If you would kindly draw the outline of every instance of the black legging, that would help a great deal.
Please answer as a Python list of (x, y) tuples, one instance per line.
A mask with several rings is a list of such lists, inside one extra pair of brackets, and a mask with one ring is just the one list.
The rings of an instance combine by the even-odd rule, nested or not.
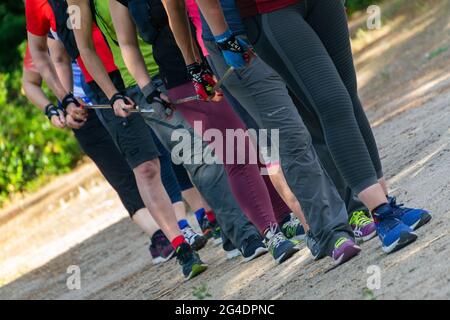
[(259, 56), (278, 72), (305, 107), (317, 115), (319, 120), (329, 149), (338, 169), (350, 187), (357, 193), (376, 183), (383, 176), (381, 163), (373, 134), (357, 93), (356, 73), (354, 68), (346, 16), (344, 7), (341, 1), (329, 0), (302, 0), (299, 4), (244, 20), (249, 38)]

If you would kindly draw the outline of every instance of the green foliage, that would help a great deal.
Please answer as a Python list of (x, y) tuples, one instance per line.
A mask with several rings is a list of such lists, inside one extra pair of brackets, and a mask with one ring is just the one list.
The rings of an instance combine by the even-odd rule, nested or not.
[(24, 3), (20, 0), (3, 0), (0, 4), (0, 43), (1, 47), (0, 54), (0, 72), (10, 71), (16, 69), (20, 64), (20, 55), (18, 49), (19, 45), (26, 39), (26, 26), (24, 11)]
[(193, 288), (193, 292), (192, 294), (196, 299), (201, 300), (212, 297), (212, 296), (209, 291), (209, 289), (206, 283), (201, 283), (200, 286), (196, 287)]
[(371, 5), (373, 5), (381, 2), (383, 0), (346, 0), (346, 6), (348, 10), (349, 13), (352, 13), (359, 10), (365, 10)]
[(376, 297), (374, 292), (373, 291), (373, 290), (367, 288), (367, 287), (362, 289), (362, 295), (364, 300), (376, 300)]
[[(81, 154), (78, 144), (69, 130), (61, 130), (53, 128), (47, 119), (38, 108), (29, 103), (27, 99), (21, 93), (21, 71), (17, 70), (9, 73), (0, 73), (0, 103), (1, 109), (0, 120), (0, 206), (9, 194), (27, 190), (37, 179), (45, 182), (45, 177), (69, 171), (80, 158)], [(24, 44), (18, 48), (23, 52)]]

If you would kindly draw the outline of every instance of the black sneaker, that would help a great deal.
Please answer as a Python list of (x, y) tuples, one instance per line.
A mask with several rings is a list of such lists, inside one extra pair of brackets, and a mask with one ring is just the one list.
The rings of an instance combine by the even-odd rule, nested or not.
[(222, 243), (221, 230), (217, 222), (213, 223), (211, 223), (205, 215), (199, 223), (200, 226), (204, 236), (209, 240), (209, 239), (213, 239), (214, 246), (215, 245), (223, 244)]
[(186, 280), (189, 280), (204, 272), (208, 267), (207, 265), (202, 262), (198, 254), (194, 251), (192, 249), (187, 243), (182, 243), (176, 250), (177, 259), (179, 263), (182, 267), (182, 271), (184, 276)]
[(254, 235), (255, 236), (250, 236), (249, 238), (244, 240), (242, 245), (241, 252), (244, 258), (244, 262), (248, 262), (267, 253), (269, 251), (268, 250), (264, 243), (262, 238), (258, 236)]
[(205, 214), (201, 220), (197, 220), (199, 224), (203, 234), (207, 239), (211, 239), (213, 236), (214, 227), (207, 218)]

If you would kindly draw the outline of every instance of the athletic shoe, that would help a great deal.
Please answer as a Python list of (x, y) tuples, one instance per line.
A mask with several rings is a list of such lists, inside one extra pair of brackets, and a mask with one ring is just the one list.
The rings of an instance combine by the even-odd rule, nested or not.
[(208, 240), (214, 238), (214, 244), (217, 245), (222, 244), (222, 240), (220, 228), (217, 222), (213, 223), (210, 222), (205, 215), (199, 222), (199, 224), (203, 233), (203, 234)]
[(239, 251), (239, 250), (235, 248), (230, 251), (226, 251), (225, 249), (225, 251), (227, 254), (227, 260), (232, 260), (240, 256), (241, 256), (241, 251)]
[(200, 274), (206, 270), (208, 266), (202, 262), (198, 254), (186, 243), (182, 243), (176, 250), (177, 259), (179, 263), (182, 267), (182, 271), (184, 276), (186, 280), (190, 280)]
[(390, 253), (400, 249), (415, 241), (417, 236), (410, 227), (401, 221), (398, 217), (398, 209), (392, 207), (388, 204), (384, 204), (374, 211), (373, 214), (377, 229), (378, 235), (382, 243), (382, 248), (386, 253)]
[(212, 235), (214, 245), (217, 245), (215, 246), (222, 244), (223, 242), (221, 234), (221, 230), (217, 223), (213, 230)]
[(266, 232), (265, 238), (265, 242), (268, 249), (271, 254), (277, 263), (282, 263), (287, 260), (295, 254), (299, 250), (294, 243), (286, 238), (278, 226), (272, 227)]
[(175, 251), (172, 246), (169, 240), (165, 236), (162, 232), (157, 232), (152, 236), (151, 241), (149, 248), (150, 253), (152, 257), (152, 263), (156, 265), (156, 264), (160, 264), (166, 262), (171, 259), (174, 255)]
[(395, 214), (402, 222), (410, 227), (414, 230), (416, 230), (429, 222), (432, 218), (431, 214), (427, 210), (411, 208), (404, 207), (404, 204), (396, 204), (396, 197), (388, 197), (389, 204), (394, 210)]
[(201, 219), (202, 220), (198, 220), (198, 222), (202, 231), (203, 235), (208, 239), (211, 239), (213, 236), (214, 227), (207, 218), (205, 214)]
[(358, 255), (361, 250), (361, 248), (354, 243), (353, 240), (343, 237), (341, 237), (336, 241), (335, 246), (332, 253), (332, 257), (336, 265), (339, 265), (344, 263), (350, 260), (357, 255)]
[(306, 235), (303, 227), (299, 219), (295, 218), (291, 218), (281, 226), (281, 230), (285, 236), (287, 238), (291, 240), (304, 240)]
[(253, 235), (243, 241), (243, 244), (241, 250), (242, 255), (244, 258), (244, 262), (248, 262), (257, 258), (267, 253), (268, 251), (267, 247), (265, 246), (261, 237), (259, 236)]
[(368, 241), (376, 236), (376, 227), (373, 219), (368, 217), (367, 213), (361, 210), (359, 211), (354, 211), (349, 219), (349, 223), (353, 231), (356, 241)]
[(184, 237), (188, 243), (193, 249), (193, 250), (198, 251), (205, 247), (205, 246), (207, 242), (208, 241), (206, 237), (197, 233), (189, 226), (181, 230)]
[(318, 241), (309, 230), (306, 234), (305, 240), (306, 244), (312, 255), (314, 260), (320, 260), (327, 256), (321, 250)]

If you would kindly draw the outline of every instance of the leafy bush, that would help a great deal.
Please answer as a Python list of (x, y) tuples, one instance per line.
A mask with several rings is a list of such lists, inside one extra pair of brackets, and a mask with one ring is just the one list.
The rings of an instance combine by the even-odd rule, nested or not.
[[(75, 139), (69, 130), (61, 130), (53, 128), (40, 110), (31, 104), (21, 93), (21, 71), (17, 70), (9, 73), (0, 73), (0, 104), (1, 108), (0, 119), (0, 206), (9, 194), (23, 191), (28, 189), (32, 183), (39, 179), (69, 171), (81, 157), (81, 152)], [(23, 53), (23, 44), (20, 49)]]
[(10, 71), (15, 69), (20, 63), (20, 56), (18, 48), (21, 43), (26, 39), (25, 19), (24, 8), (24, 2), (20, 0), (2, 0), (0, 4), (0, 42), (1, 46), (0, 55), (0, 72)]
[(379, 3), (383, 0), (346, 0), (346, 6), (350, 14), (358, 10), (364, 10), (371, 5), (378, 3)]

